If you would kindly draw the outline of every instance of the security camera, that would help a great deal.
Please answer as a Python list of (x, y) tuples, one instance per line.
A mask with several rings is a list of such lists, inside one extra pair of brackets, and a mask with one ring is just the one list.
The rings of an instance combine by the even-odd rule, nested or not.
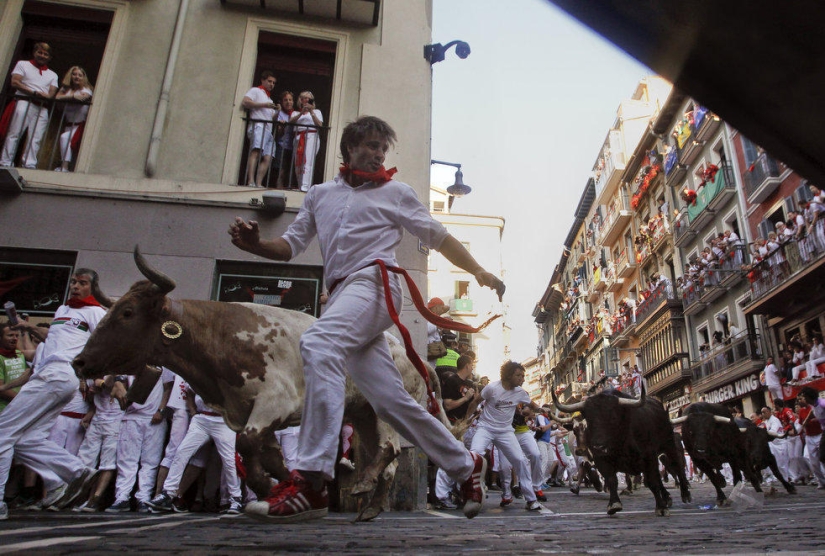
[(462, 41), (457, 43), (456, 48), (456, 53), (458, 57), (462, 59), (466, 59), (470, 55), (471, 51), (470, 47), (468, 43)]

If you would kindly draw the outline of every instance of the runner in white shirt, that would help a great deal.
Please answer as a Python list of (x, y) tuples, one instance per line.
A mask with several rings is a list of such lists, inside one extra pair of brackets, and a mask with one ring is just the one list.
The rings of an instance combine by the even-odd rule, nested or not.
[(261, 74), (259, 86), (251, 88), (244, 96), (242, 100), (242, 107), (249, 111), (250, 122), (247, 128), (247, 136), (249, 140), (249, 152), (247, 164), (247, 182), (250, 187), (265, 187), (266, 176), (274, 153), (274, 120), (281, 107), (269, 98), (276, 83), (276, 79), (270, 70), (264, 70)]
[[(501, 379), (490, 383), (481, 392), (482, 399), (485, 403), (484, 408), (479, 418), (477, 428), (472, 443), (471, 451), (475, 453), (483, 452), (492, 443), (505, 456), (515, 470), (529, 511), (541, 510), (542, 506), (536, 499), (536, 494), (530, 486), (534, 484), (530, 465), (521, 448), (512, 425), (514, 414), (518, 404), (523, 404), (538, 412), (542, 412), (541, 407), (532, 402), (529, 395), (521, 386), (524, 381), (524, 368), (518, 363), (509, 360), (501, 366)], [(502, 504), (507, 501), (503, 497)]]

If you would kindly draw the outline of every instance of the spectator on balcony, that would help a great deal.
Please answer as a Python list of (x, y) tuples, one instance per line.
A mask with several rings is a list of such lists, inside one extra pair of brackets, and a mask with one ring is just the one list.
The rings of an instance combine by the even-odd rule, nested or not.
[(321, 111), (315, 108), (315, 102), (313, 93), (309, 91), (304, 91), (299, 94), (298, 109), (290, 118), (290, 122), (296, 124), (295, 129), (294, 150), (295, 168), (301, 191), (307, 192), (312, 184), (315, 160), (320, 147), (319, 129), (324, 123)]
[(812, 335), (812, 343), (809, 355), (809, 359), (806, 364), (807, 374), (809, 378), (818, 377), (822, 376), (818, 369), (818, 365), (825, 362), (825, 345), (823, 345), (822, 336), (818, 334)]
[(822, 222), (822, 213), (825, 212), (825, 205), (821, 202), (817, 200), (822, 196), (820, 195), (809, 201), (803, 203), (805, 219), (808, 227), (809, 240), (814, 244), (809, 246), (811, 250), (816, 249), (820, 254), (825, 250), (825, 227)]
[(79, 66), (73, 66), (65, 75), (60, 89), (56, 95), (56, 100), (63, 101), (69, 101), (64, 107), (63, 121), (65, 125), (64, 130), (59, 139), (61, 160), (61, 166), (57, 167), (54, 171), (63, 172), (69, 172), (69, 165), (76, 156), (82, 137), (89, 109), (89, 103), (93, 94), (93, 88), (84, 69)]
[(790, 218), (794, 219), (795, 229), (795, 237), (799, 250), (800, 255), (805, 263), (810, 260), (813, 247), (810, 241), (808, 230), (808, 226), (803, 213), (797, 210), (789, 212)]
[(736, 321), (730, 321), (729, 326), (729, 337), (730, 339), (734, 339), (738, 337), (740, 333), (740, 331), (735, 322)]
[[(780, 244), (776, 232), (769, 232), (766, 247), (768, 251), (768, 264), (770, 268), (772, 279), (775, 285), (778, 281), (790, 274), (790, 269), (784, 254), (784, 250), (780, 248)], [(802, 248), (800, 248), (800, 253), (802, 252)]]
[(0, 135), (6, 135), (0, 159), (0, 167), (9, 167), (13, 165), (19, 141), (27, 131), (28, 135), (23, 155), (23, 167), (35, 170), (41, 142), (47, 130), (49, 119), (49, 102), (56, 94), (58, 87), (58, 75), (47, 67), (52, 55), (52, 50), (49, 44), (42, 41), (34, 44), (33, 60), (19, 60), (11, 72), (11, 86), (15, 91), (14, 100), (8, 105), (3, 113)]
[(658, 208), (659, 214), (662, 219), (665, 231), (669, 232), (669, 203), (663, 195), (658, 198)]
[(293, 143), (294, 133), (293, 126), (288, 124), (294, 112), (294, 97), (292, 91), (286, 90), (280, 93), (280, 110), (278, 111), (277, 118), (278, 125), (276, 129), (276, 152), (275, 159), (278, 170), (278, 175), (276, 185), (277, 188), (292, 188), (292, 182), (291, 169), (293, 166)]
[(780, 244), (784, 244), (793, 239), (794, 235), (793, 221), (789, 220), (790, 227), (784, 222), (780, 221), (775, 224), (775, 230)]
[(810, 351), (810, 344), (804, 344), (797, 338), (789, 342), (789, 347), (793, 350), (791, 358), (791, 365), (790, 381), (796, 384), (799, 380), (801, 371), (806, 370), (806, 363), (808, 359), (807, 353)]
[(769, 393), (772, 400), (783, 399), (781, 380), (781, 372), (778, 367), (774, 364), (774, 357), (768, 357), (765, 367), (763, 371), (764, 377), (764, 383)]
[(242, 99), (242, 107), (248, 111), (249, 124), (247, 130), (247, 136), (249, 140), (249, 154), (247, 162), (247, 184), (251, 187), (265, 187), (265, 182), (274, 149), (273, 124), (276, 114), (280, 110), (280, 106), (271, 100), (271, 94), (277, 81), (273, 73), (268, 70), (263, 70), (260, 77), (260, 85), (249, 90)]

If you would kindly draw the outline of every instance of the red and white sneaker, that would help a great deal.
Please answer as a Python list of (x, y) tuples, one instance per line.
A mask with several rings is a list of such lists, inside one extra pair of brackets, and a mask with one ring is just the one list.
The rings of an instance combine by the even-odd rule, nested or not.
[(500, 507), (505, 507), (511, 505), (513, 501), (513, 497), (508, 497), (502, 496), (500, 503)]
[(321, 518), (328, 514), (328, 498), (326, 486), (320, 491), (313, 489), (311, 483), (304, 478), (299, 471), (293, 470), (287, 480), (280, 483), (274, 487), (266, 500), (251, 502), (247, 504), (244, 510), (245, 514), (258, 520), (279, 523), (295, 522)]
[(474, 518), (481, 510), (486, 494), (486, 485), (485, 481), (487, 469), (487, 462), (484, 457), (474, 452), (470, 452), (474, 462), (474, 467), (470, 476), (462, 485), (462, 493), (465, 500), (463, 511), (466, 517), (470, 519)]

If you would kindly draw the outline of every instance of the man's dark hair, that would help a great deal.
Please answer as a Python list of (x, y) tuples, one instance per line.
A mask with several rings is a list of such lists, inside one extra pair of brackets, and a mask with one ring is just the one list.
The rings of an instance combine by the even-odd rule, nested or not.
[(815, 403), (819, 396), (818, 391), (812, 387), (806, 386), (801, 389), (800, 393), (805, 399), (808, 404), (812, 404)]
[(780, 409), (785, 407), (785, 405), (784, 401), (778, 398), (777, 398), (773, 400), (775, 407)]
[(8, 320), (0, 322), (0, 334), (1, 336), (4, 332), (6, 328), (11, 328), (11, 324)]
[(270, 77), (274, 77), (274, 73), (272, 71), (268, 70), (263, 70), (260, 75), (260, 81), (264, 81)]
[(501, 380), (509, 382), (517, 370), (524, 370), (524, 367), (519, 363), (518, 363), (511, 360), (506, 362), (501, 366), (500, 373)]
[(340, 149), (344, 163), (349, 163), (349, 147), (353, 147), (358, 145), (369, 135), (373, 133), (377, 134), (380, 138), (385, 139), (393, 146), (397, 138), (395, 131), (391, 128), (389, 124), (379, 118), (372, 116), (363, 116), (350, 123), (343, 130), (340, 143)]
[(462, 355), (458, 358), (457, 362), (456, 367), (459, 370), (465, 367), (473, 362), (472, 358), (466, 355)]
[(105, 307), (110, 307), (113, 305), (113, 301), (101, 291), (99, 283), (99, 278), (98, 274), (95, 270), (87, 268), (77, 268), (72, 275), (76, 276), (85, 275), (91, 277), (91, 291), (92, 295), (99, 303)]

